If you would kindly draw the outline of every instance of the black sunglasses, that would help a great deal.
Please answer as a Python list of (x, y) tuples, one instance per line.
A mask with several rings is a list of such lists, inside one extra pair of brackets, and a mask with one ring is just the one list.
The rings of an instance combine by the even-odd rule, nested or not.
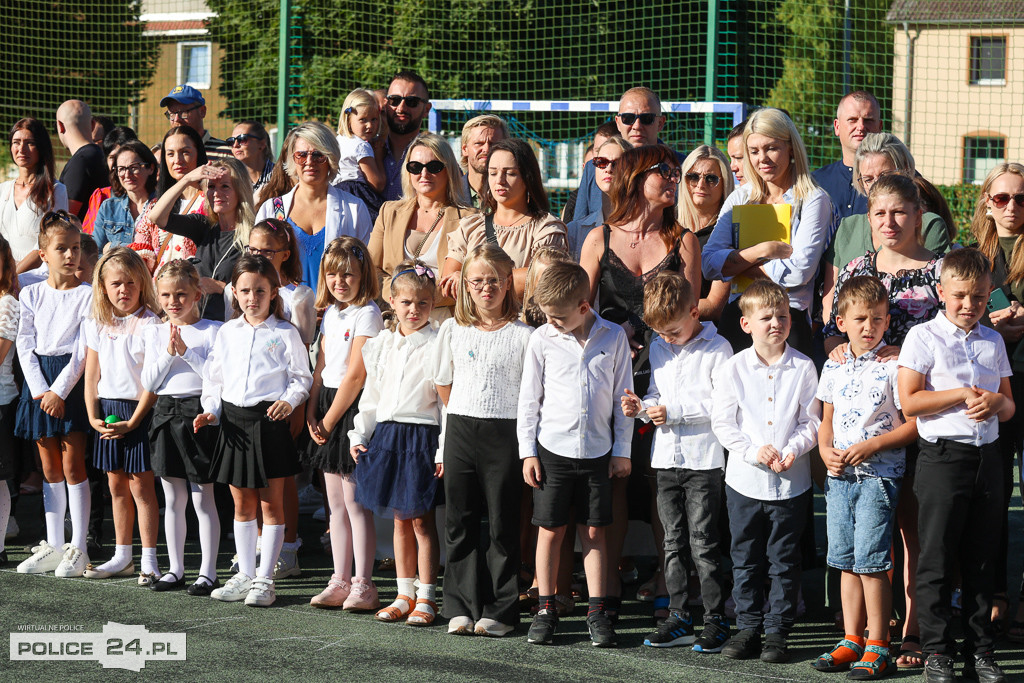
[(597, 156), (592, 159), (594, 166), (599, 169), (613, 168), (617, 160), (613, 160), (603, 157)]
[(418, 107), (425, 99), (418, 96), (411, 96), (389, 95), (385, 98), (390, 107), (397, 108), (403, 101), (410, 107)]
[(995, 195), (990, 195), (990, 199), (996, 207), (1001, 209), (1005, 207), (1010, 201), (1012, 199), (1018, 207), (1024, 208), (1024, 193), (1011, 195), (1008, 193), (1000, 193)]
[(641, 124), (647, 126), (653, 123), (657, 115), (654, 113), (647, 112), (645, 113), (623, 113), (617, 114), (617, 116), (625, 126), (632, 126), (636, 121), (639, 118)]
[(710, 188), (716, 187), (719, 183), (721, 179), (717, 174), (710, 173), (702, 174), (695, 172), (689, 172), (685, 174), (685, 178), (688, 183), (695, 186), (700, 182), (701, 178), (703, 178)]
[(439, 160), (434, 160), (425, 164), (415, 161), (409, 161), (406, 165), (406, 170), (413, 175), (418, 175), (425, 169), (432, 175), (436, 175), (445, 170), (445, 166), (443, 162)]
[(245, 144), (250, 140), (263, 140), (265, 137), (255, 134), (240, 134), (240, 135), (227, 138), (225, 141), (229, 146), (234, 146), (236, 142), (241, 145)]
[(646, 169), (646, 172), (657, 170), (663, 179), (677, 182), (681, 179), (681, 168), (662, 162)]

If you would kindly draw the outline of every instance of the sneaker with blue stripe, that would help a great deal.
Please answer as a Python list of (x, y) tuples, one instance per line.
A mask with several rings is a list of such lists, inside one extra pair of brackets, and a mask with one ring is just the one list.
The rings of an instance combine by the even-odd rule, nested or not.
[(727, 622), (717, 617), (706, 622), (700, 637), (696, 641), (693, 646), (693, 651), (708, 654), (721, 652), (730, 636), (729, 628)]
[(659, 626), (657, 631), (649, 635), (644, 642), (645, 646), (664, 648), (693, 644), (695, 640), (692, 617), (673, 610), (667, 619)]

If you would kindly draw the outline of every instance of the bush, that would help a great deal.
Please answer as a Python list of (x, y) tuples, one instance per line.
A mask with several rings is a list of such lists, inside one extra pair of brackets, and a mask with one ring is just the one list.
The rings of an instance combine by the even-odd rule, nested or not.
[(970, 226), (981, 186), (973, 184), (959, 184), (957, 185), (941, 185), (937, 187), (947, 201), (957, 229), (957, 242), (963, 245), (971, 244), (975, 241), (970, 232)]

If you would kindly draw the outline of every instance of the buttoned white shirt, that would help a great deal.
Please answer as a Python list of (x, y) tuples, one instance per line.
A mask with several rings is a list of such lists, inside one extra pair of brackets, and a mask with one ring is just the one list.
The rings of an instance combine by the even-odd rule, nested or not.
[(254, 327), (241, 316), (223, 324), (218, 331), (213, 350), (206, 364), (201, 401), (204, 412), (212, 413), (219, 419), (222, 401), (241, 407), (252, 407), (262, 402), (284, 400), (294, 409), (308, 398), (312, 380), (308, 357), (298, 331), (292, 324), (271, 316)]
[[(907, 333), (897, 364), (925, 375), (925, 390), (938, 391), (976, 386), (989, 391), (998, 392), (1002, 377), (1011, 377), (1012, 372), (1001, 336), (993, 330), (978, 324), (967, 333), (949, 320), (942, 310), (932, 320), (915, 326)], [(938, 413), (917, 418), (919, 437), (933, 443), (940, 438), (977, 446), (994, 442), (999, 436), (998, 417), (993, 415), (981, 423), (968, 418), (966, 404), (960, 403)]]
[[(832, 431), (834, 448), (842, 450), (897, 429), (906, 422), (901, 414), (897, 388), (897, 364), (895, 360), (879, 361), (876, 353), (885, 343), (880, 341), (876, 347), (858, 357), (847, 347), (843, 364), (830, 360), (824, 365), (818, 387), (817, 397), (823, 402), (833, 405)], [(898, 447), (877, 452), (858, 466), (844, 468), (846, 473), (862, 477), (902, 478), (905, 473), (905, 447)]]
[(178, 326), (186, 351), (180, 355), (168, 353), (170, 330), (170, 322), (149, 326), (144, 330), (145, 356), (141, 378), (143, 387), (146, 391), (175, 398), (198, 397), (202, 392), (205, 365), (214, 345), (218, 331), (222, 324), (216, 321), (202, 319), (191, 325)]
[[(812, 361), (787, 345), (782, 357), (772, 365), (767, 365), (759, 359), (753, 347), (743, 350), (724, 363), (715, 374), (712, 419), (712, 428), (721, 443), (730, 453), (726, 468), (726, 483), (741, 495), (758, 500), (787, 500), (804, 492), (811, 487), (810, 463), (806, 455), (816, 444), (822, 406), (816, 397), (817, 375)], [(758, 449), (767, 444), (773, 445), (782, 457), (792, 453), (795, 457), (791, 468), (779, 474), (757, 461)]]
[[(666, 423), (656, 428), (651, 455), (651, 467), (657, 469), (683, 468), (694, 470), (722, 469), (725, 465), (724, 450), (711, 429), (713, 385), (713, 372), (733, 355), (731, 345), (718, 334), (715, 325), (705, 321), (695, 337), (681, 345), (670, 344), (659, 336), (650, 344), (651, 381), (643, 402), (646, 408), (664, 404), (667, 414)], [(644, 411), (638, 417), (646, 422), (650, 420)]]
[(97, 387), (98, 396), (104, 399), (139, 400), (144, 390), (141, 379), (145, 348), (143, 333), (146, 328), (160, 324), (159, 316), (147, 309), (140, 309), (131, 315), (114, 318), (112, 325), (102, 325), (92, 318), (87, 319), (83, 324), (82, 330), (85, 335), (87, 348), (97, 352), (100, 369), (100, 376)]
[(632, 438), (632, 422), (621, 413), (619, 398), (625, 388), (632, 390), (632, 370), (628, 341), (621, 326), (606, 321), (595, 313), (595, 320), (586, 341), (581, 345), (574, 335), (560, 332), (549, 324), (542, 325), (531, 336), (527, 349), (519, 398), (517, 432), (521, 459), (537, 456), (537, 442), (546, 449), (560, 456), (577, 459), (599, 458), (610, 452), (613, 457), (629, 458)]

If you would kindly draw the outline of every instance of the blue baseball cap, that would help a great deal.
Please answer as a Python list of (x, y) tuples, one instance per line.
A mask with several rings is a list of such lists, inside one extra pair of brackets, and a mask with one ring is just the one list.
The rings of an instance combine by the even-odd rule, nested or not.
[(205, 100), (200, 91), (190, 85), (182, 84), (174, 87), (159, 103), (159, 107), (166, 107), (169, 102), (177, 102), (183, 104), (190, 104), (197, 103), (201, 105), (205, 105)]

